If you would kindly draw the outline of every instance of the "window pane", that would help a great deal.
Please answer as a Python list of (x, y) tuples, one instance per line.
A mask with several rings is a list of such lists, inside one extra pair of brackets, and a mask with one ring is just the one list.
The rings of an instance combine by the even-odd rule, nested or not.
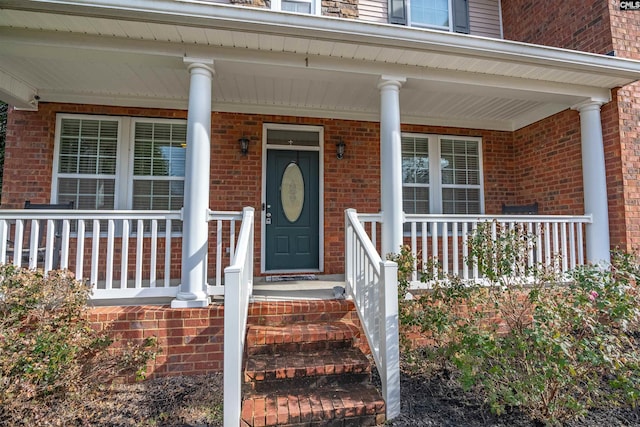
[(442, 171), (442, 178), (441, 182), (444, 184), (463, 185), (480, 185), (480, 166), (478, 145), (477, 141), (441, 139), (441, 163), (444, 167)]
[(405, 187), (403, 189), (403, 209), (406, 214), (429, 214), (429, 187)]
[(184, 177), (186, 146), (186, 123), (155, 123), (137, 122), (135, 128), (134, 157), (134, 175), (139, 176), (170, 177)]
[(311, 14), (311, 4), (307, 2), (298, 2), (285, 0), (281, 2), (281, 7), (283, 11), (295, 12), (302, 13)]
[(116, 170), (118, 121), (83, 119), (62, 119), (61, 124), (60, 145), (59, 152), (60, 158), (58, 172), (68, 174), (97, 174), (114, 175)]
[(428, 26), (449, 27), (449, 0), (411, 0), (410, 4), (411, 18), (412, 23), (420, 25)]
[(448, 214), (480, 214), (480, 189), (445, 188), (443, 191), (443, 213)]
[(109, 210), (114, 209), (115, 183), (115, 179), (66, 178), (60, 178), (58, 181), (58, 202), (61, 203), (70, 201), (74, 201), (74, 206), (78, 209), (102, 209)]
[(162, 210), (179, 209), (183, 206), (184, 190), (184, 183), (180, 180), (171, 181), (165, 180), (135, 180), (133, 184), (133, 209), (153, 209)]
[(401, 143), (402, 151), (403, 183), (429, 184), (429, 141), (427, 138), (409, 137), (402, 137)]

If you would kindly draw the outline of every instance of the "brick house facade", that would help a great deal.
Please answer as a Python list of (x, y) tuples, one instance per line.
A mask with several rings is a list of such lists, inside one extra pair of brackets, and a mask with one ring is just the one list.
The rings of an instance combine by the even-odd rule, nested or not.
[[(380, 215), (382, 224), (393, 225), (393, 233), (383, 235), (377, 249), (394, 248), (410, 239), (401, 222), (406, 194), (415, 191), (410, 201), (418, 214), (500, 215), (502, 206), (538, 203), (541, 216), (588, 216), (592, 207), (608, 205), (608, 215), (596, 214), (586, 230), (587, 256), (594, 247), (598, 250), (588, 261), (598, 261), (608, 256), (609, 244), (635, 250), (640, 243), (640, 171), (638, 123), (640, 99), (640, 62), (622, 59), (640, 59), (640, 14), (619, 10), (617, 1), (470, 1), (464, 34), (455, 34), (453, 25), (417, 25), (404, 15), (404, 25), (389, 25), (388, 1), (321, 1), (318, 17), (267, 9), (276, 1), (207, 2), (141, 1), (132, 6), (118, 0), (48, 2), (48, 9), (31, 0), (9, 0), (0, 4), (0, 99), (13, 105), (8, 117), (2, 202), (3, 210), (22, 208), (26, 199), (36, 203), (58, 202), (56, 162), (60, 162), (60, 117), (161, 120), (176, 119), (189, 128), (183, 148), (199, 146), (209, 163), (186, 149), (185, 188), (205, 187), (191, 202), (206, 201), (209, 210), (237, 212), (248, 206), (255, 208), (254, 275), (271, 275), (264, 266), (266, 214), (267, 125), (312, 126), (322, 130), (322, 142), (296, 150), (317, 152), (321, 160), (321, 262), (312, 272), (329, 275), (345, 273), (345, 208)], [(223, 310), (215, 305), (198, 313), (186, 297), (180, 310), (145, 308), (104, 308), (91, 313), (98, 328), (114, 328), (135, 340), (147, 333), (160, 334), (164, 353), (157, 366), (157, 374), (221, 370)], [(208, 231), (204, 208), (198, 217), (204, 228), (175, 238), (171, 278), (184, 279), (185, 261), (198, 256), (210, 278), (220, 271), (202, 250), (179, 254), (184, 242)], [(413, 182), (403, 182), (403, 159), (421, 165)], [(468, 151), (450, 153), (438, 159), (431, 153), (458, 144)], [(606, 191), (585, 184), (593, 175), (606, 185)], [(188, 123), (194, 115), (211, 119), (205, 127)], [(237, 142), (247, 137), (249, 151), (243, 156)], [(108, 258), (102, 251), (96, 261), (103, 272)], [(594, 153), (603, 155), (602, 165), (584, 158)], [(346, 143), (343, 159), (337, 158), (336, 143)], [(464, 207), (460, 211), (443, 209), (447, 201)], [(229, 252), (222, 254), (223, 266), (230, 264)], [(461, 181), (444, 182), (447, 172)], [(204, 238), (211, 253), (217, 242)], [(116, 208), (133, 209), (129, 199)], [(207, 307), (208, 294), (196, 301)], [(446, 201), (443, 188), (456, 196)], [(93, 198), (105, 197), (98, 186)], [(301, 310), (297, 305), (287, 304), (287, 310)], [(134, 155), (132, 144), (124, 157)], [(130, 258), (132, 276), (137, 264)], [(330, 303), (318, 310), (333, 310)]]

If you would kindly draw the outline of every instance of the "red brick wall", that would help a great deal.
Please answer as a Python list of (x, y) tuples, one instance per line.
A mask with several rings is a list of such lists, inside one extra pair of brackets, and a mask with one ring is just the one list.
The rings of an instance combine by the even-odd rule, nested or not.
[[(626, 86), (613, 93), (617, 103), (619, 150), (621, 154), (620, 176), (618, 178), (624, 185), (623, 194), (616, 195), (620, 204), (624, 204), (624, 225), (626, 233), (625, 248), (629, 250), (639, 251), (640, 245), (640, 167), (640, 153), (637, 149), (640, 144), (640, 134), (638, 130), (640, 114), (640, 82)], [(611, 18), (611, 27), (615, 56), (640, 60), (640, 13), (632, 11), (621, 11), (618, 7), (619, 2), (609, 1), (609, 6)]]
[(514, 151), (517, 165), (516, 179), (518, 183), (518, 204), (539, 203), (540, 214), (584, 214), (580, 128), (578, 112), (567, 110), (514, 132)]
[[(87, 315), (94, 329), (107, 332), (113, 338), (126, 342), (140, 342), (145, 338), (156, 337), (161, 350), (154, 361), (149, 362), (147, 373), (148, 378), (173, 375), (191, 375), (222, 371), (224, 355), (224, 304), (214, 303), (205, 308), (185, 309), (173, 309), (168, 306), (134, 306), (98, 307), (90, 309)], [(361, 329), (361, 324), (352, 302), (341, 300), (320, 300), (318, 301), (288, 301), (251, 303), (249, 307), (248, 320), (249, 324), (263, 324), (276, 325), (294, 322), (304, 319), (308, 321), (339, 321), (354, 325)], [(355, 344), (368, 354), (369, 348), (362, 332), (361, 337)]]
[[(363, 212), (373, 213), (379, 211), (380, 168), (379, 123), (316, 118), (307, 118), (229, 113), (212, 113), (211, 209), (216, 210), (240, 210), (245, 206), (253, 206), (259, 212), (261, 206), (262, 130), (263, 123), (297, 124), (324, 126), (324, 153), (325, 259), (324, 274), (343, 273), (344, 210), (351, 207)], [(56, 112), (172, 118), (186, 118), (185, 111), (41, 103), (38, 112), (12, 111), (9, 116), (9, 132), (7, 142), (2, 207), (7, 208), (21, 207), (27, 198), (35, 202), (47, 202), (50, 198)], [(499, 213), (501, 204), (518, 202), (521, 198), (518, 194), (518, 177), (514, 176), (515, 164), (511, 132), (502, 132), (430, 126), (403, 125), (403, 131), (473, 136), (481, 136), (483, 140), (483, 158), (485, 178), (485, 204), (487, 213)], [(245, 135), (251, 139), (248, 156), (240, 156), (237, 139)], [(335, 145), (341, 139), (347, 143), (344, 159), (336, 160)], [(256, 249), (256, 273), (259, 269), (260, 245)], [(260, 236), (261, 222), (257, 214), (256, 236)]]
[[(640, 16), (637, 12), (621, 11), (617, 1), (588, 0), (587, 2), (575, 0), (560, 2), (549, 0), (510, 0), (502, 2), (504, 37), (508, 39), (603, 54), (614, 51), (617, 57), (640, 59)], [(637, 250), (640, 244), (640, 172), (637, 166), (640, 162), (640, 153), (635, 152), (640, 140), (637, 129), (640, 112), (640, 84), (634, 84), (612, 91), (612, 103), (603, 106), (601, 110), (606, 164), (611, 238), (612, 246), (619, 246), (627, 250)]]
[(568, 0), (564, 1), (550, 0), (504, 0), (500, 3), (502, 7), (503, 29), (505, 39), (558, 47), (595, 53), (604, 54), (613, 50), (612, 38), (609, 23), (609, 10), (608, 3), (612, 1), (594, 0)]

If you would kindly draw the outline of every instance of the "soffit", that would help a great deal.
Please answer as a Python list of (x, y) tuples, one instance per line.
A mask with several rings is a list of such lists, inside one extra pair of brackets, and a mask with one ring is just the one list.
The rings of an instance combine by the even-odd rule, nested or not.
[[(491, 40), (483, 48), (461, 52), (459, 47), (444, 48), (444, 43), (421, 43), (398, 40), (396, 44), (372, 36), (364, 43), (361, 34), (325, 37), (264, 30), (260, 25), (238, 23), (234, 28), (226, 20), (217, 26), (175, 24), (4, 9), (0, 12), (0, 70), (35, 90), (43, 101), (81, 102), (185, 108), (188, 91), (188, 74), (182, 62), (182, 56), (214, 58), (216, 74), (213, 83), (214, 110), (265, 112), (376, 120), (379, 109), (379, 96), (376, 85), (381, 73), (408, 77), (401, 93), (401, 113), (404, 122), (443, 124), (508, 130), (519, 127), (592, 97), (607, 97), (608, 89), (634, 81), (634, 63), (611, 61), (589, 68), (588, 57), (578, 54), (578, 61), (562, 63), (552, 57), (532, 60), (529, 51), (507, 55), (503, 52), (487, 53), (487, 46), (495, 50)], [(404, 29), (426, 38), (439, 38), (443, 35), (424, 30)], [(287, 15), (265, 11), (250, 11), (259, 13), (262, 19)], [(326, 23), (326, 19), (315, 17), (316, 22)], [(460, 35), (475, 43), (478, 39)]]

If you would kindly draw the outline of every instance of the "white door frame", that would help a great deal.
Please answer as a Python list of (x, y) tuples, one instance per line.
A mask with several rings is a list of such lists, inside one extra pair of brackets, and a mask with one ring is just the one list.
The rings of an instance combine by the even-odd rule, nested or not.
[[(318, 159), (319, 183), (318, 205), (319, 211), (318, 221), (319, 231), (319, 268), (316, 270), (271, 270), (267, 271), (265, 268), (266, 252), (266, 210), (261, 208), (261, 254), (260, 269), (261, 273), (284, 273), (307, 272), (324, 272), (324, 127), (311, 125), (299, 125), (268, 123), (264, 123), (262, 135), (262, 185), (261, 206), (266, 206), (267, 161), (267, 150), (286, 150), (315, 151), (319, 153)], [(288, 130), (297, 131), (318, 132), (319, 145), (315, 147), (311, 146), (289, 145), (267, 145), (267, 136), (268, 130)]]

